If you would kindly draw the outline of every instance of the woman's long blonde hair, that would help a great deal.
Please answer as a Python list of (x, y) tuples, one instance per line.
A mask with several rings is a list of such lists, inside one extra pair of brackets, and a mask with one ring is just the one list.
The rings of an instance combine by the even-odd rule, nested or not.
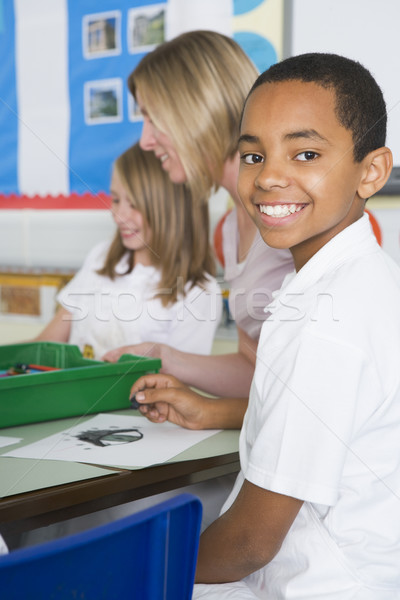
[(169, 135), (183, 165), (189, 185), (196, 199), (207, 197), (213, 188), (217, 187), (222, 175), (225, 161), (236, 153), (240, 117), (245, 99), (258, 74), (254, 65), (237, 43), (230, 38), (216, 32), (199, 30), (185, 33), (159, 46), (143, 58), (128, 78), (129, 89), (135, 98), (138, 91), (149, 116), (159, 130)]
[[(192, 286), (204, 284), (207, 274), (215, 275), (215, 262), (209, 239), (209, 216), (207, 204), (193, 203), (190, 192), (186, 186), (173, 184), (166, 173), (162, 169), (160, 162), (153, 153), (144, 151), (136, 143), (116, 159), (114, 168), (129, 197), (131, 205), (142, 214), (145, 224), (151, 231), (150, 251), (152, 264), (161, 270), (161, 280), (154, 296), (160, 298), (164, 306), (174, 303), (186, 284), (190, 282), (189, 290)], [(98, 272), (113, 279), (117, 276), (116, 266), (123, 256), (128, 254), (128, 269), (126, 274), (132, 271), (134, 266), (134, 251), (127, 249), (123, 244), (118, 230), (111, 245), (103, 267)]]

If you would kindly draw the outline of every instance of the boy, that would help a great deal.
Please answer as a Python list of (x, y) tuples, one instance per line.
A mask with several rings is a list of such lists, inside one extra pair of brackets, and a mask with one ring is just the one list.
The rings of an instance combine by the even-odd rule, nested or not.
[[(391, 151), (385, 147), (386, 111), (382, 93), (370, 73), (358, 63), (336, 55), (310, 54), (290, 58), (270, 68), (257, 79), (246, 102), (240, 130), (239, 147), (241, 159), (238, 189), (242, 201), (259, 228), (264, 241), (274, 247), (291, 249), (297, 273), (289, 276), (269, 307), (259, 342), (256, 368), (240, 440), (241, 471), (221, 517), (202, 534), (196, 581), (219, 584), (238, 580), (238, 596), (272, 599), (393, 600), (400, 597), (400, 270), (378, 246), (364, 211), (366, 199), (378, 191), (388, 179), (392, 164)], [(134, 388), (170, 386), (171, 390), (147, 390), (136, 395), (139, 401), (165, 401), (154, 407), (172, 420), (189, 418), (190, 427), (213, 426), (212, 414), (205, 422), (199, 400), (180, 388), (176, 380), (153, 376), (137, 382)], [(235, 584), (197, 586), (194, 597), (231, 598)], [(217, 401), (218, 427), (224, 421)]]

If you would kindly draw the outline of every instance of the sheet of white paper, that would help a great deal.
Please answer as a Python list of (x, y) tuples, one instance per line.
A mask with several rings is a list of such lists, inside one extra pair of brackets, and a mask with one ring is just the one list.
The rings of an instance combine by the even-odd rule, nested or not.
[(169, 423), (155, 424), (142, 417), (100, 414), (79, 425), (2, 455), (13, 457), (82, 462), (105, 465), (144, 467), (165, 462), (203, 440), (215, 434), (220, 430), (191, 431)]
[(22, 438), (18, 438), (6, 436), (0, 436), (0, 448), (3, 447), (5, 447), (9, 445), (15, 444), (20, 442)]

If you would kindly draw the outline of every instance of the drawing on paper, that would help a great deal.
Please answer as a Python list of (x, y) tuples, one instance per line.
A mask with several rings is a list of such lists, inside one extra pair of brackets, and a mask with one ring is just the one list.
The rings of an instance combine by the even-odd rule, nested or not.
[(79, 440), (92, 444), (99, 447), (106, 447), (111, 445), (126, 444), (139, 441), (143, 438), (143, 434), (140, 430), (135, 428), (125, 429), (109, 428), (111, 429), (93, 429), (81, 432), (74, 436)]

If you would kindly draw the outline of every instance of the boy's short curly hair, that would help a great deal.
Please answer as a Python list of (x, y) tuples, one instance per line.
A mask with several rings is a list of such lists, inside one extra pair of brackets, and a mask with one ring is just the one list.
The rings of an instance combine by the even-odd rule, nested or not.
[(345, 57), (334, 54), (324, 53), (308, 53), (291, 57), (273, 65), (258, 77), (251, 90), (249, 95), (259, 86), (265, 83), (281, 82), (291, 80), (299, 80), (305, 82), (313, 82), (325, 88), (334, 90), (336, 97), (336, 115), (341, 125), (351, 131), (354, 145), (353, 154), (355, 162), (361, 162), (368, 153), (385, 145), (386, 139), (387, 115), (385, 103), (381, 89), (369, 71), (360, 63)]

